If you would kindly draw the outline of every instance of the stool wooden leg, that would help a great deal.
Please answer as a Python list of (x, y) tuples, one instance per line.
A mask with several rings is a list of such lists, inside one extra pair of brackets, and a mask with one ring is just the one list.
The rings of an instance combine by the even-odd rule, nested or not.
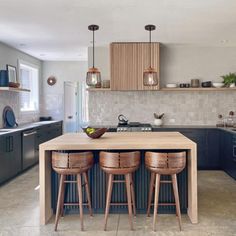
[(136, 205), (135, 198), (134, 183), (132, 174), (130, 174), (131, 184), (131, 196), (132, 200), (131, 198), (132, 202), (133, 212), (134, 216), (136, 216)]
[(131, 194), (131, 190), (130, 185), (131, 181), (130, 178), (130, 174), (126, 174), (125, 176), (126, 184), (127, 195), (128, 205), (129, 218), (131, 230), (133, 230), (133, 226), (132, 215), (132, 209)]
[(151, 174), (149, 189), (148, 203), (147, 212), (147, 216), (150, 217), (150, 211), (152, 198), (153, 194), (154, 184), (155, 179), (155, 175), (156, 174), (152, 173)]
[(176, 174), (172, 175), (171, 174), (172, 180), (173, 190), (175, 199), (176, 209), (176, 213), (178, 217), (178, 219), (180, 231), (182, 230), (181, 214), (180, 210), (179, 195), (178, 190), (177, 179)]
[(83, 222), (83, 206), (82, 191), (82, 185), (81, 174), (77, 174), (77, 186), (79, 199), (79, 203), (80, 217), (81, 227), (81, 231), (85, 230), (84, 229)]
[(61, 176), (63, 177), (62, 193), (61, 202), (61, 207), (60, 212), (62, 218), (64, 214), (64, 205), (65, 191), (66, 184), (64, 182), (66, 179), (66, 175)]
[(153, 231), (156, 231), (156, 221), (158, 206), (159, 193), (160, 183), (160, 175), (158, 174), (156, 174), (155, 187), (155, 194), (154, 207), (154, 211), (153, 226)]
[(108, 176), (108, 184), (107, 193), (106, 202), (105, 217), (104, 227), (104, 231), (106, 231), (107, 227), (107, 223), (109, 211), (111, 199), (112, 194), (113, 180), (113, 176), (114, 175), (110, 174)]
[(83, 176), (85, 181), (85, 185), (87, 198), (89, 210), (90, 216), (93, 216), (91, 202), (90, 189), (88, 180), (88, 176), (87, 173), (83, 173)]
[(61, 207), (62, 197), (62, 191), (64, 183), (64, 177), (66, 176), (62, 175), (61, 174), (60, 181), (58, 195), (57, 205), (56, 214), (55, 222), (55, 226), (54, 230), (57, 231), (57, 228), (59, 220)]

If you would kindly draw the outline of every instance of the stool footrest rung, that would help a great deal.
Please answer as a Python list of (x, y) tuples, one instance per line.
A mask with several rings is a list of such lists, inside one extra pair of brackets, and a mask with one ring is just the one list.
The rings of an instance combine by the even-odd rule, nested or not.
[[(127, 203), (110, 203), (111, 206), (127, 206), (129, 204)], [(132, 203), (131, 203), (132, 205), (134, 204)]]
[[(158, 203), (158, 207), (159, 205), (162, 206), (175, 206), (177, 204), (175, 203)], [(154, 206), (153, 202), (151, 205)]]
[(125, 183), (125, 180), (113, 180), (113, 183)]
[(161, 180), (160, 183), (169, 183), (169, 184), (173, 182), (170, 180)]
[[(64, 203), (64, 206), (79, 206), (79, 203)], [(88, 203), (84, 203), (81, 205), (85, 206), (88, 206)]]

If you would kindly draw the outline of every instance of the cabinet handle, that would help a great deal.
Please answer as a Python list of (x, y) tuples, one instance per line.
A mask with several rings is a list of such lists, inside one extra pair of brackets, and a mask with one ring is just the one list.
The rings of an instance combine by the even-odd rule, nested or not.
[(234, 145), (233, 148), (233, 157), (235, 157), (236, 159), (236, 145)]
[(10, 136), (10, 152), (14, 151), (13, 150), (13, 136)]
[(37, 131), (35, 131), (28, 133), (24, 133), (23, 136), (26, 137), (32, 135), (37, 134)]

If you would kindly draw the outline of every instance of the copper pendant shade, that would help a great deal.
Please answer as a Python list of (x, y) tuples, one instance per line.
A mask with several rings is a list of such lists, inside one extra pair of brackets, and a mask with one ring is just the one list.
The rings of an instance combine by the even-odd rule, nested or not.
[(86, 84), (90, 87), (100, 88), (101, 86), (101, 75), (100, 71), (96, 68), (94, 66), (94, 56), (95, 52), (94, 47), (94, 31), (98, 30), (99, 28), (99, 26), (97, 25), (90, 25), (89, 24), (88, 29), (93, 32), (93, 67), (88, 70), (86, 78)]
[(143, 85), (146, 86), (154, 86), (158, 85), (158, 74), (154, 67), (153, 69), (152, 65), (152, 59), (151, 61), (152, 56), (151, 51), (151, 31), (155, 30), (156, 29), (155, 25), (146, 25), (145, 28), (145, 30), (149, 31), (149, 55), (150, 57), (149, 62), (149, 66), (148, 68), (144, 70), (143, 75)]

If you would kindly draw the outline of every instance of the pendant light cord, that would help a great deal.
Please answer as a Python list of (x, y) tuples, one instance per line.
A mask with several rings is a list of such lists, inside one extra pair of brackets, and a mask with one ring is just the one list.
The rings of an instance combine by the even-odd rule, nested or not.
[(149, 32), (149, 47), (150, 61), (150, 68), (151, 66), (151, 29)]
[(94, 37), (95, 39), (94, 34), (94, 29), (93, 31), (93, 69), (94, 67), (94, 62), (95, 58), (94, 60), (95, 55), (94, 44)]

